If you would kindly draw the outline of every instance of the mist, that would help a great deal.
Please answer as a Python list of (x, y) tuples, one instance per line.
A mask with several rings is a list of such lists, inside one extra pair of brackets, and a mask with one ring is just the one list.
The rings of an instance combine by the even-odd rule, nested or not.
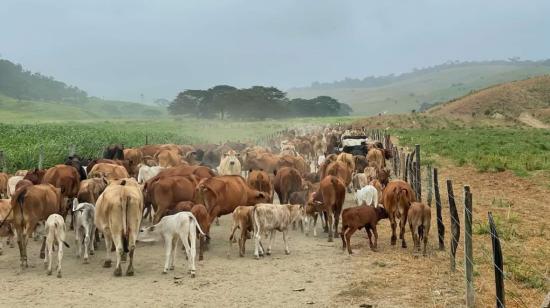
[(0, 57), (20, 63), (27, 69), (39, 72), (83, 89), (91, 95), (112, 99), (138, 101), (151, 102), (158, 98), (173, 99), (180, 90), (211, 87), (217, 84), (227, 84), (238, 87), (269, 85), (283, 89), (308, 85), (314, 81), (329, 81), (351, 77), (361, 77), (403, 72), (452, 60), (486, 60), (516, 57), (535, 60), (550, 57), (550, 41), (546, 33), (550, 26), (550, 2), (544, 1), (318, 1), (138, 1), (134, 0), (106, 1), (32, 1), (4, 0), (0, 9)]

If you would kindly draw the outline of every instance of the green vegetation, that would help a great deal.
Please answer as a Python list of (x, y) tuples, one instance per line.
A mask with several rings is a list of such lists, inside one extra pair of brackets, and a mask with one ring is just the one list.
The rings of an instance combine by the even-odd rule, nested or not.
[(274, 87), (255, 86), (245, 89), (239, 89), (226, 85), (219, 85), (206, 90), (186, 90), (178, 94), (175, 100), (167, 108), (173, 114), (184, 114), (202, 118), (219, 118), (223, 120), (227, 117), (234, 119), (256, 119), (302, 117), (337, 116), (347, 116), (353, 111), (349, 106), (327, 96), (321, 96), (310, 99), (295, 99), (289, 100), (284, 92)]
[(136, 103), (113, 101), (107, 101), (94, 98), (89, 98), (86, 102), (76, 103), (53, 101), (19, 100), (0, 95), (0, 121), (5, 122), (22, 122), (50, 121), (85, 120), (112, 119), (126, 119), (157, 118), (166, 116), (166, 109), (161, 107), (144, 105)]
[(76, 153), (85, 158), (96, 158), (101, 156), (105, 146), (116, 143), (121, 143), (128, 147), (140, 146), (145, 144), (146, 136), (149, 144), (162, 143), (192, 144), (197, 143), (220, 143), (226, 141), (255, 141), (260, 142), (264, 138), (276, 132), (287, 128), (299, 126), (350, 122), (354, 118), (344, 117), (295, 119), (282, 121), (238, 122), (203, 120), (181, 118), (170, 121), (107, 121), (85, 122), (46, 123), (32, 124), (0, 124), (0, 149), (4, 151), (6, 159), (6, 168), (11, 172), (21, 169), (35, 168), (38, 164), (40, 149), (43, 148), (44, 158), (44, 168), (63, 162), (69, 151), (71, 145), (76, 145)]
[(298, 97), (309, 98), (325, 95), (333, 97), (344, 103), (349, 104), (357, 114), (366, 115), (374, 115), (380, 113), (401, 113), (424, 109), (429, 105), (450, 100), (467, 94), (474, 90), (482, 89), (492, 85), (546, 74), (550, 74), (550, 61), (517, 61), (464, 62), (452, 62), (424, 69), (419, 69), (400, 75), (393, 75), (378, 77), (367, 77), (361, 80), (357, 79), (348, 79), (338, 82), (327, 84), (314, 84), (310, 87), (292, 89), (288, 91), (289, 97), (294, 98)]
[(453, 128), (449, 129), (420, 129), (398, 130), (394, 132), (398, 137), (401, 144), (410, 146), (421, 143), (424, 159), (433, 159), (434, 154), (450, 158), (459, 165), (470, 164), (476, 167), (479, 171), (500, 172), (506, 170), (513, 170), (517, 175), (526, 176), (537, 170), (550, 170), (550, 131), (537, 129), (491, 128), (475, 128), (465, 129)]

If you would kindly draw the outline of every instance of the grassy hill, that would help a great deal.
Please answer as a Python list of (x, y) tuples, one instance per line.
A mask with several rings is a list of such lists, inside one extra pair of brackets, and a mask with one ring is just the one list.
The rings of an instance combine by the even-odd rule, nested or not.
[(93, 98), (89, 98), (86, 102), (81, 102), (77, 103), (73, 102), (46, 101), (30, 100), (20, 100), (0, 95), (0, 121), (4, 122), (27, 121), (89, 120), (108, 119), (132, 119), (149, 118), (163, 116), (167, 114), (165, 108), (140, 104), (136, 103), (116, 101), (110, 101)]
[(449, 116), (468, 120), (488, 118), (498, 118), (518, 120), (528, 125), (536, 127), (544, 127), (546, 123), (550, 123), (550, 75), (545, 75), (524, 80), (505, 83), (487, 88), (429, 109), (427, 113), (437, 116)]
[(546, 74), (550, 74), (550, 61), (528, 61), (519, 62), (499, 61), (491, 62), (474, 62), (445, 64), (396, 76), (370, 77), (360, 80), (341, 81), (329, 84), (315, 84), (310, 87), (290, 89), (288, 93), (290, 98), (299, 97), (309, 98), (321, 95), (328, 95), (350, 105), (358, 115), (374, 115), (380, 113), (398, 113), (409, 112), (414, 109), (419, 110), (422, 104), (435, 104), (466, 95), (472, 91), (482, 89), (497, 84)]

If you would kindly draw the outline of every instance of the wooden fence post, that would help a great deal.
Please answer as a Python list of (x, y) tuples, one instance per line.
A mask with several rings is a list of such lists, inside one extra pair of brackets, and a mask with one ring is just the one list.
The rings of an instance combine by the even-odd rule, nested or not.
[(458, 213), (456, 206), (452, 184), (452, 182), (449, 178), (447, 181), (447, 187), (449, 203), (450, 212), (451, 220), (451, 271), (454, 272), (456, 271), (456, 252), (460, 236), (460, 223)]
[(44, 153), (44, 149), (43, 145), (40, 145), (39, 152), (39, 156), (38, 169), (41, 170), (43, 169)]
[(411, 166), (410, 174), (409, 179), (410, 177), (410, 183), (417, 200), (418, 200), (417, 190), (416, 187), (417, 187), (416, 182), (417, 178), (416, 173), (416, 162), (414, 161), (413, 160), (410, 166)]
[(473, 278), (473, 256), (472, 233), (472, 195), (470, 191), (470, 187), (466, 184), (464, 187), (464, 203), (465, 237), (465, 248), (464, 255), (465, 261), (466, 295), (466, 303), (467, 307), (474, 307), (475, 305), (474, 293)]
[(495, 279), (495, 284), (497, 300), (496, 305), (499, 308), (505, 308), (505, 297), (503, 263), (503, 258), (500, 241), (493, 218), (492, 213), (488, 211), (488, 217), (491, 233), (492, 246), (493, 254), (493, 260)]
[(405, 165), (405, 169), (404, 176), (403, 180), (407, 182), (408, 182), (409, 170), (409, 158), (410, 154), (408, 154), (410, 153), (406, 154)]
[(437, 222), (438, 232), (439, 246), (439, 250), (443, 250), (445, 249), (444, 240), (444, 236), (445, 228), (442, 219), (442, 210), (440, 193), (438, 181), (438, 169), (434, 167), (433, 171), (434, 191), (436, 208)]
[(432, 175), (432, 170), (430, 165), (428, 164), (426, 167), (428, 183), (427, 199), (427, 203), (430, 208), (432, 205), (432, 190), (433, 186), (432, 181), (433, 180)]
[(415, 183), (417, 196), (417, 200), (420, 202), (422, 201), (421, 186), (422, 188), (421, 181), (421, 170), (420, 149), (420, 145), (416, 143), (415, 147), (416, 161), (416, 165), (415, 176), (416, 174)]

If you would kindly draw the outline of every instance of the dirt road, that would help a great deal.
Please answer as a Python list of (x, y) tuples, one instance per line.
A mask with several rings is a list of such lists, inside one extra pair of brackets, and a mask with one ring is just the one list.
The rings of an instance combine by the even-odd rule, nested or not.
[[(253, 258), (253, 242), (248, 240), (245, 258), (239, 258), (237, 244), (229, 251), (228, 233), (231, 225), (231, 216), (225, 216), (220, 219), (221, 226), (213, 226), (211, 248), (205, 255), (205, 260), (198, 263), (196, 279), (191, 279), (188, 274), (183, 251), (179, 251), (175, 271), (165, 275), (161, 274), (164, 260), (163, 243), (139, 243), (136, 252), (135, 277), (114, 277), (111, 269), (101, 268), (105, 248), (102, 242), (97, 254), (91, 257), (90, 264), (83, 264), (74, 256), (74, 232), (69, 232), (70, 249), (66, 249), (63, 265), (63, 279), (46, 275), (41, 261), (38, 257), (39, 243), (31, 240), (29, 252), (32, 267), (20, 272), (17, 248), (5, 248), (0, 260), (0, 293), (4, 294), (0, 306), (9, 307), (32, 306), (110, 306), (123, 307), (144, 306), (191, 307), (209, 307), (221, 305), (232, 307), (305, 307), (357, 307), (361, 304), (370, 304), (376, 307), (391, 307), (400, 306), (413, 307), (459, 305), (463, 302), (461, 293), (454, 290), (449, 278), (445, 273), (448, 267), (447, 255), (432, 250), (428, 258), (416, 258), (412, 256), (412, 243), (408, 232), (409, 250), (389, 246), (389, 222), (385, 219), (380, 226), (379, 252), (374, 253), (369, 250), (365, 232), (357, 232), (352, 241), (354, 256), (350, 257), (342, 252), (340, 239), (328, 244), (325, 232), (317, 238), (307, 237), (298, 231), (292, 231), (290, 237), (291, 255), (285, 255), (281, 234), (277, 234), (272, 256), (257, 260)], [(435, 245), (434, 236), (436, 232), (432, 232), (430, 245)], [(351, 205), (352, 196), (348, 195), (346, 205)]]

